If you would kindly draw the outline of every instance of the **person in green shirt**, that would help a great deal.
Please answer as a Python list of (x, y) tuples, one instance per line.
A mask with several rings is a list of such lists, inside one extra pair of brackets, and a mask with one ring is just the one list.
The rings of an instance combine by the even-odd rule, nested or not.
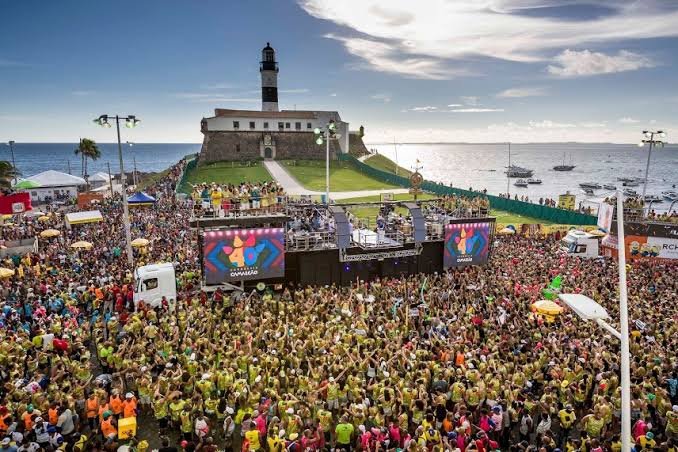
[(339, 424), (335, 428), (337, 447), (337, 449), (347, 451), (347, 452), (351, 450), (351, 441), (354, 430), (353, 425), (349, 421), (348, 416), (344, 415), (341, 419)]

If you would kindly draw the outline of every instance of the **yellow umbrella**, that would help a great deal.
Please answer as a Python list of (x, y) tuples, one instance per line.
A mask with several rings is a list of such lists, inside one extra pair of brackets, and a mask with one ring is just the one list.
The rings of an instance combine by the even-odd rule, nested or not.
[(8, 278), (14, 275), (15, 273), (16, 272), (12, 269), (4, 268), (5, 267), (1, 268), (0, 269), (0, 278)]
[(10, 214), (3, 214), (0, 218), (3, 220), (7, 220), (12, 218), (12, 215)]
[(537, 313), (541, 314), (554, 316), (559, 314), (564, 310), (561, 306), (554, 302), (550, 300), (540, 300), (532, 304), (532, 308), (533, 307)]
[(53, 229), (46, 229), (40, 233), (40, 237), (45, 238), (49, 238), (58, 236), (61, 234), (60, 231)]
[(38, 217), (38, 221), (43, 222), (49, 221), (50, 217), (45, 215)]
[(150, 242), (148, 239), (142, 238), (138, 238), (134, 240), (131, 243), (132, 246), (138, 248), (147, 246)]
[(608, 234), (605, 232), (599, 229), (595, 229), (597, 230), (589, 231), (588, 233), (596, 237), (602, 237)]
[(80, 249), (85, 249), (90, 250), (93, 246), (93, 244), (89, 242), (85, 241), (78, 241), (71, 244), (71, 248)]
[(502, 229), (497, 232), (498, 235), (511, 235), (516, 233), (516, 231), (514, 229), (508, 228), (507, 227)]

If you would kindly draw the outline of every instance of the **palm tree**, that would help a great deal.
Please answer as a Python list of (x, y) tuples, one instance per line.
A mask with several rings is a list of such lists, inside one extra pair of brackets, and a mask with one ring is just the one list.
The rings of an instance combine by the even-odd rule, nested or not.
[(76, 155), (80, 155), (82, 160), (82, 166), (83, 176), (87, 182), (87, 186), (89, 187), (88, 180), (87, 167), (88, 159), (94, 161), (101, 157), (101, 153), (96, 143), (90, 139), (84, 138), (81, 139), (78, 147), (74, 151)]
[(0, 161), (0, 189), (8, 189), (12, 187), (12, 182), (19, 174), (15, 167), (8, 161)]

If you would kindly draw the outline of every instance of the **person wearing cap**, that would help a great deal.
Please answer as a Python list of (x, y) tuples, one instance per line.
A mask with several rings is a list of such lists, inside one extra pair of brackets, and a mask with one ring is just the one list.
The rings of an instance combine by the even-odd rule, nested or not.
[(645, 435), (641, 436), (637, 440), (640, 446), (641, 450), (654, 450), (657, 445), (656, 441), (654, 438), (654, 432), (648, 431)]
[(560, 426), (559, 443), (563, 449), (569, 436), (573, 426), (577, 418), (572, 405), (568, 403), (563, 410), (562, 408), (558, 413), (558, 417), (560, 422)]
[(100, 426), (100, 429), (103, 437), (106, 442), (109, 443), (116, 439), (117, 435), (117, 425), (115, 422), (113, 414), (110, 410), (103, 412), (103, 419)]
[(35, 436), (36, 441), (41, 447), (45, 448), (49, 443), (49, 434), (48, 429), (50, 426), (48, 422), (44, 421), (42, 417), (37, 417), (35, 420), (35, 424), (33, 427), (33, 432)]
[(125, 399), (122, 403), (122, 418), (137, 417), (137, 399), (131, 391), (125, 394)]
[(678, 405), (673, 405), (671, 410), (667, 411), (665, 416), (666, 418), (666, 426), (665, 433), (666, 437), (671, 439), (678, 440)]
[(11, 444), (12, 442), (10, 438), (6, 437), (0, 441), (0, 451), (5, 452), (14, 452), (18, 451), (16, 446)]

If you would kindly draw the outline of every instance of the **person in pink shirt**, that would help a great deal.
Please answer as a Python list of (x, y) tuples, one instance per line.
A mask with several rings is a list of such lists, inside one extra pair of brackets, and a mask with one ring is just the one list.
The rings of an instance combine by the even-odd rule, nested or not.
[[(263, 411), (260, 415), (259, 412), (255, 410), (253, 413), (254, 421), (256, 425), (257, 429), (262, 437), (262, 438), (266, 436), (267, 430), (267, 422), (266, 413), (264, 412)], [(255, 412), (257, 416), (254, 416)]]

